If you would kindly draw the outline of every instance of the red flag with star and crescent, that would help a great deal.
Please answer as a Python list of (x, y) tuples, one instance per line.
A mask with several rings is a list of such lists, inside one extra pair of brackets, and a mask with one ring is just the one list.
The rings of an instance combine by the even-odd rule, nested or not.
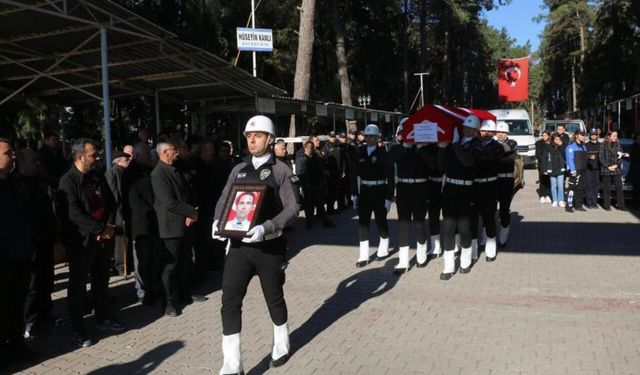
[(501, 59), (498, 63), (498, 93), (500, 101), (523, 101), (528, 99), (528, 72), (529, 64), (528, 57), (523, 58), (511, 59)]
[(471, 109), (442, 105), (426, 104), (410, 117), (403, 123), (402, 136), (403, 141), (409, 143), (415, 143), (414, 129), (414, 125), (426, 125), (435, 126), (437, 137), (437, 141), (452, 141), (456, 139), (456, 134), (459, 133), (459, 129), (466, 117), (473, 114), (479, 117), (481, 121), (490, 119), (495, 121), (495, 116), (487, 111), (476, 109)]

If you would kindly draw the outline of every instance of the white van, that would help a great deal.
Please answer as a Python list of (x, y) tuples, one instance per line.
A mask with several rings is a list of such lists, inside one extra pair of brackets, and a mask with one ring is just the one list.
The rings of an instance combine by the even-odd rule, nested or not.
[(518, 145), (518, 152), (523, 158), (524, 166), (530, 166), (535, 165), (535, 144), (536, 140), (534, 136), (533, 129), (529, 116), (526, 110), (520, 109), (496, 109), (488, 111), (496, 117), (497, 121), (504, 121), (508, 123), (510, 132), (509, 134), (509, 138), (515, 140)]

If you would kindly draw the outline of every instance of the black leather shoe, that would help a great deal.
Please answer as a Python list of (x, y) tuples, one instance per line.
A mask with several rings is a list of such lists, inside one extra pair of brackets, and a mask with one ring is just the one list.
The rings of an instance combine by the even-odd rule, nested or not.
[(486, 261), (489, 262), (494, 262), (496, 259), (496, 257), (492, 257), (486, 256)]
[(575, 207), (575, 210), (578, 211), (587, 211), (584, 207), (580, 206), (581, 207)]
[(356, 263), (356, 267), (359, 268), (365, 267), (369, 262), (370, 261), (359, 261), (357, 262)]
[(616, 204), (615, 208), (620, 211), (626, 211), (626, 208), (622, 206), (617, 206)]
[(167, 306), (165, 309), (165, 316), (173, 317), (177, 317), (179, 315), (177, 310), (172, 306)]
[(387, 259), (391, 255), (390, 253), (385, 256), (380, 256), (376, 255), (376, 260), (378, 261), (382, 261)]
[(407, 272), (408, 270), (408, 268), (395, 268), (394, 270), (394, 274), (399, 276)]
[(202, 295), (191, 295), (191, 300), (194, 302), (204, 302), (208, 300), (208, 298)]
[(565, 209), (565, 211), (569, 213), (573, 213), (574, 211), (575, 210), (571, 207), (567, 206)]
[(77, 346), (81, 348), (83, 348), (88, 347), (93, 345), (93, 341), (91, 339), (88, 335), (84, 333), (76, 332), (74, 335), (74, 340)]
[(446, 281), (450, 279), (453, 275), (455, 273), (451, 272), (453, 273), (441, 273), (440, 276), (440, 280)]
[(416, 262), (418, 263), (416, 263), (416, 267), (421, 268), (422, 268), (426, 267), (429, 262), (429, 258), (427, 256), (427, 260), (423, 263)]
[(463, 274), (466, 274), (470, 272), (471, 268), (472, 267), (464, 268), (460, 267), (459, 272)]
[(273, 359), (270, 360), (269, 366), (272, 368), (280, 367), (280, 366), (284, 365), (288, 361), (290, 357), (289, 354), (285, 354), (285, 355), (275, 360)]
[(611, 211), (611, 207), (603, 207), (603, 209), (607, 211)]
[(432, 260), (440, 257), (442, 253), (438, 254), (428, 254), (427, 257), (427, 262), (431, 261)]

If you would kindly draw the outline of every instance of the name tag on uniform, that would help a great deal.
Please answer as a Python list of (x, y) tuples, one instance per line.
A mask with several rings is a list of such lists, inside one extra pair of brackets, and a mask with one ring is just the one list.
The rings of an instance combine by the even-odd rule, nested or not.
[(239, 179), (246, 178), (246, 173), (244, 172), (240, 172), (242, 173), (238, 173), (236, 178)]

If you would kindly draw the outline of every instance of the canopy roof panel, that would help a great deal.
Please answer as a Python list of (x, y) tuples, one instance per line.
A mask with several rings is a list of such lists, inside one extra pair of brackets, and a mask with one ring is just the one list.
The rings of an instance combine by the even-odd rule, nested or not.
[[(0, 89), (5, 92), (20, 93), (66, 104), (99, 99), (102, 94), (100, 29), (106, 28), (108, 41), (109, 81), (111, 97), (159, 93), (162, 98), (178, 101), (189, 101), (245, 97), (284, 95), (284, 91), (259, 79), (204, 50), (180, 41), (176, 36), (130, 11), (107, 0), (0, 0)], [(9, 98), (0, 97), (0, 104)]]

